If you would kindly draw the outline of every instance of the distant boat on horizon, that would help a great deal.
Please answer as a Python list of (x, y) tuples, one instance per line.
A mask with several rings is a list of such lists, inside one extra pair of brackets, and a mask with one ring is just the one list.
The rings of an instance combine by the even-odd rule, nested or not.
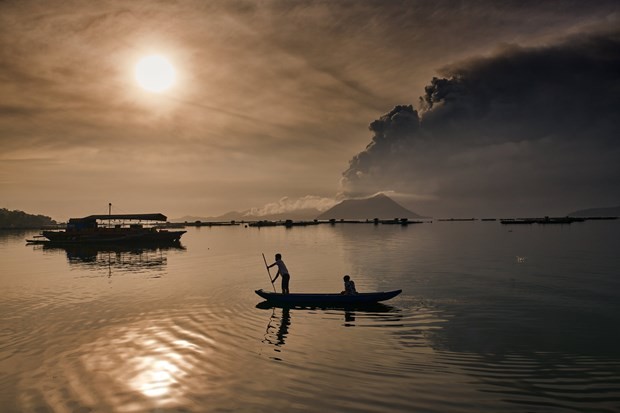
[(582, 222), (586, 220), (584, 218), (566, 217), (547, 217), (541, 218), (529, 218), (507, 219), (501, 219), (499, 223), (506, 225), (531, 224), (537, 223), (538, 224), (569, 224), (575, 222)]

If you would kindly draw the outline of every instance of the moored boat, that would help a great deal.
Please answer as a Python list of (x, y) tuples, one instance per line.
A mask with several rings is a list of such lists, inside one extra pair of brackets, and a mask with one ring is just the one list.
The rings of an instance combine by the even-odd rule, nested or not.
[(395, 297), (400, 294), (402, 290), (396, 290), (380, 292), (376, 292), (360, 293), (352, 295), (348, 295), (336, 293), (295, 293), (285, 294), (265, 291), (261, 289), (255, 291), (256, 294), (268, 301), (276, 304), (295, 305), (303, 306), (306, 305), (332, 305), (345, 306), (366, 305), (388, 300)]
[(149, 214), (93, 215), (82, 218), (70, 218), (65, 231), (42, 231), (41, 236), (47, 239), (27, 240), (29, 242), (44, 243), (67, 244), (101, 243), (108, 244), (119, 244), (123, 243), (138, 244), (166, 244), (178, 242), (185, 231), (171, 231), (155, 228), (155, 223), (167, 221), (167, 217), (160, 213)]

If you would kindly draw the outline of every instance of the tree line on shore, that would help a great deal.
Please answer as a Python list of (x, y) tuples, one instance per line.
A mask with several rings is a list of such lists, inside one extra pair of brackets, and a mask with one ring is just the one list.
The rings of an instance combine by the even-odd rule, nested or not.
[(51, 217), (42, 215), (34, 215), (18, 210), (9, 210), (5, 208), (0, 208), (0, 229), (14, 229), (35, 228), (39, 228), (45, 226), (58, 224)]

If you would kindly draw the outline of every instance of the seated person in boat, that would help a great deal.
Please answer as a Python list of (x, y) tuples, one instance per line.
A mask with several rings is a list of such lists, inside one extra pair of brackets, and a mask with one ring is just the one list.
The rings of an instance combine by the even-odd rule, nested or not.
[(353, 295), (357, 294), (357, 293), (354, 281), (350, 279), (350, 275), (346, 275), (343, 277), (344, 283), (344, 291), (341, 292), (341, 294), (346, 295)]

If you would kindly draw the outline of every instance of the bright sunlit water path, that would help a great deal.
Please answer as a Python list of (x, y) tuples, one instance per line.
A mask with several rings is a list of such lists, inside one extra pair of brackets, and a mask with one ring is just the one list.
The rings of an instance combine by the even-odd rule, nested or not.
[[(620, 230), (619, 221), (590, 221), (571, 225), (508, 227), (495, 222), (439, 222), (407, 226), (363, 225), (257, 228), (236, 227), (190, 228), (182, 240), (183, 248), (126, 251), (66, 250), (24, 245), (33, 232), (0, 232), (0, 404), (2, 412), (318, 412), (618, 412), (620, 408), (620, 257), (617, 241)], [(350, 273), (361, 291), (403, 288), (403, 294), (383, 305), (364, 310), (272, 308), (258, 305), (262, 301), (252, 290), (270, 287), (262, 259), (263, 251), (271, 262), (274, 252), (281, 252), (292, 275), (291, 292), (341, 291), (343, 274)]]

